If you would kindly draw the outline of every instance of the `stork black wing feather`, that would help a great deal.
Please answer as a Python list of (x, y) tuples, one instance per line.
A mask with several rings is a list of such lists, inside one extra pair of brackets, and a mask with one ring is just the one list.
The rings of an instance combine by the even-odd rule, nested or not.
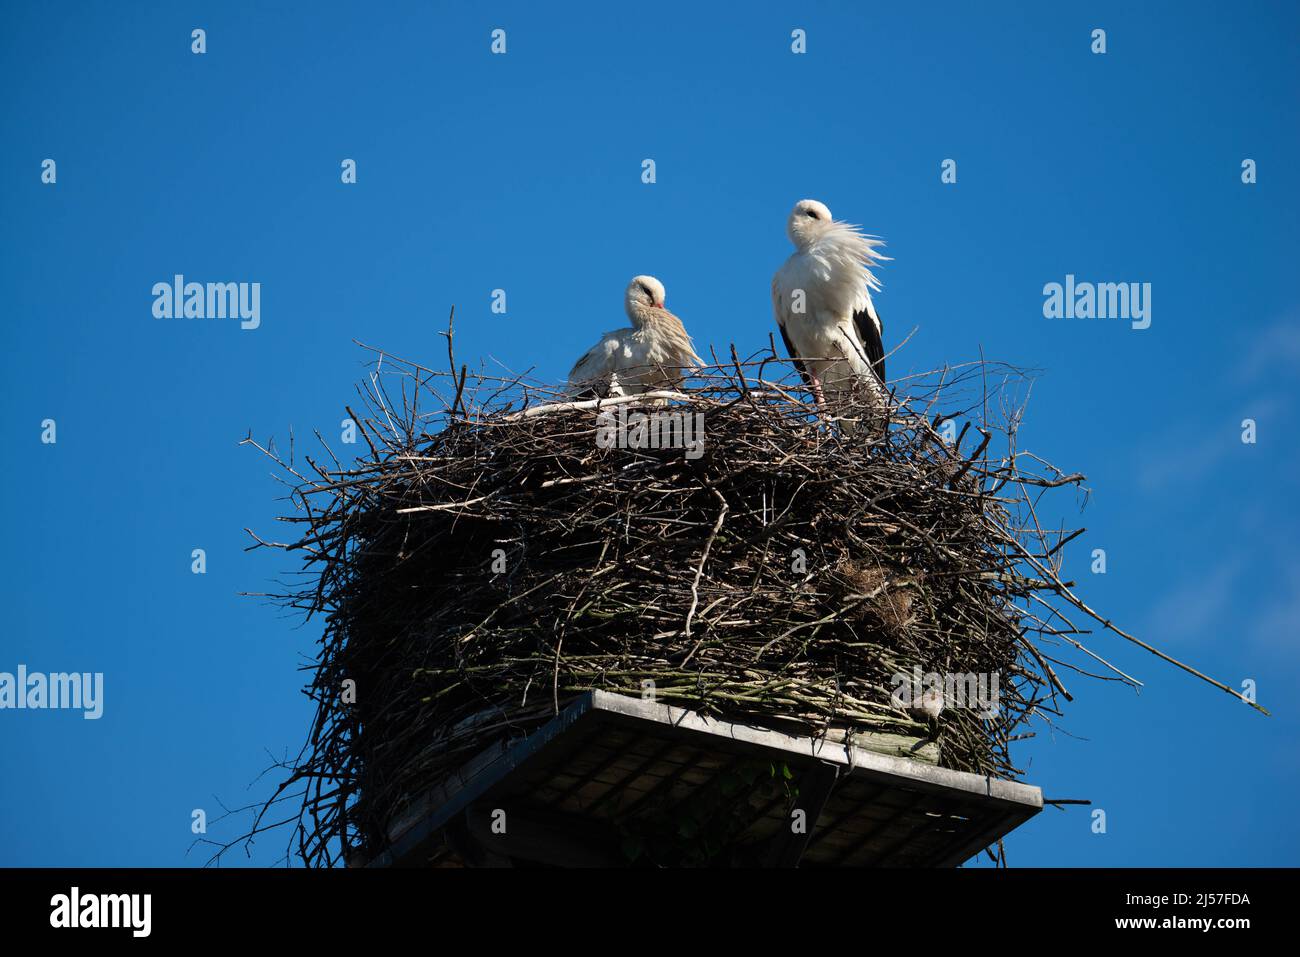
[(866, 356), (882, 385), (885, 383), (885, 354), (882, 339), (872, 315), (871, 309), (855, 312), (853, 317), (859, 338), (864, 345)]
[(807, 386), (811, 389), (811, 378), (806, 368), (800, 359), (788, 334), (784, 326), (778, 323), (787, 353)]

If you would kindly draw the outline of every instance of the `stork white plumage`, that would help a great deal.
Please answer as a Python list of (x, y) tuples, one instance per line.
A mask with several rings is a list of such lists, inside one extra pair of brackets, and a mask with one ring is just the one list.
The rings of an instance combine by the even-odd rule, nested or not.
[(633, 395), (661, 389), (675, 389), (680, 383), (687, 368), (703, 365), (681, 320), (665, 308), (665, 288), (655, 277), (642, 275), (632, 279), (625, 293), (625, 309), (633, 327), (609, 331), (577, 361), (569, 375), (570, 394), (590, 393), (598, 396)]
[(774, 275), (772, 286), (774, 314), (788, 352), (805, 378), (819, 405), (824, 405), (826, 395), (864, 394), (880, 412), (888, 409), (881, 321), (870, 296), (881, 287), (871, 268), (885, 257), (875, 251), (882, 241), (862, 234), (857, 226), (833, 220), (830, 210), (819, 201), (805, 199), (795, 204), (787, 222), (787, 235), (797, 249)]

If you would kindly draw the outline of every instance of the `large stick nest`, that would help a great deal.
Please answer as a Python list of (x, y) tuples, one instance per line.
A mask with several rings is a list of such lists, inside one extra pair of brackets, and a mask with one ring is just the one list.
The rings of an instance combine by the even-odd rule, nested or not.
[[(895, 732), (937, 741), (943, 766), (1002, 777), (1018, 776), (1009, 748), (1032, 715), (1051, 720), (1065, 691), (1053, 667), (1059, 646), (1083, 650), (1067, 612), (1094, 618), (1058, 575), (1061, 546), (1076, 533), (1039, 526), (1040, 496), (1081, 482), (1015, 447), (1027, 381), (1013, 369), (978, 362), (896, 382), (891, 428), (882, 432), (850, 401), (830, 411), (856, 428), (818, 416), (788, 364), (768, 353), (743, 362), (733, 359), (706, 369), (667, 405), (632, 410), (703, 414), (703, 454), (689, 458), (682, 449), (600, 448), (595, 403), (564, 403), (555, 391), (517, 377), (434, 371), (381, 353), (361, 393), (366, 415), (352, 413), (363, 453), (353, 463), (299, 465), (265, 448), (288, 473), (299, 539), (275, 545), (306, 555), (306, 581), (278, 597), (325, 622), (309, 693), (319, 705), (314, 729), (285, 786), (306, 782), (298, 825), (299, 854), (310, 865), (368, 858), (383, 848), (387, 825), (409, 802), (487, 746), (534, 730), (579, 693), (594, 688), (640, 696), (651, 684), (656, 700), (748, 723), (802, 727), (804, 734)], [(997, 712), (947, 706), (936, 718), (896, 700), (897, 677), (919, 667), (923, 673), (997, 675)]]

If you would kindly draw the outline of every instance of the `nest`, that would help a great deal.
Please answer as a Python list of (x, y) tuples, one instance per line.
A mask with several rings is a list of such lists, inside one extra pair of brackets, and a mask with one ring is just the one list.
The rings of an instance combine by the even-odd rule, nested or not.
[[(1082, 475), (1066, 474), (1015, 447), (1024, 379), (1014, 370), (978, 362), (894, 383), (897, 408), (884, 432), (850, 401), (819, 417), (791, 368), (772, 353), (740, 361), (734, 354), (660, 400), (574, 402), (523, 378), (433, 370), (380, 353), (361, 394), (368, 414), (353, 414), (362, 453), (353, 463), (293, 462), (264, 447), (288, 473), (298, 538), (271, 545), (305, 555), (307, 580), (277, 597), (325, 621), (309, 693), (319, 706), (310, 739), (281, 790), (302, 783), (297, 852), (309, 866), (367, 859), (384, 848), (387, 827), (411, 801), (485, 748), (531, 732), (589, 688), (643, 696), (739, 722), (839, 735), (901, 734), (938, 743), (943, 766), (1006, 778), (1019, 776), (1009, 748), (1033, 715), (1050, 721), (1068, 695), (1057, 674), (1057, 648), (1083, 649), (1069, 612), (1095, 617), (1059, 577), (1060, 548), (1077, 533), (1039, 527), (1039, 499), (1054, 489), (1081, 494)], [(899, 675), (996, 675), (997, 701), (993, 709), (899, 698)], [(675, 415), (656, 449), (635, 447), (637, 414)], [(680, 447), (702, 420), (702, 446)]]

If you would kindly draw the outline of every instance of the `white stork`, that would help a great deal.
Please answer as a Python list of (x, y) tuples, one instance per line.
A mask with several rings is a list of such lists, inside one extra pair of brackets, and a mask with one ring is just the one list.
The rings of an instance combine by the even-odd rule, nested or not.
[(796, 249), (773, 277), (772, 294), (776, 322), (781, 331), (786, 349), (810, 387), (819, 406), (824, 405), (826, 395), (865, 394), (873, 406), (884, 412), (888, 407), (881, 322), (870, 295), (881, 287), (870, 268), (886, 258), (875, 251), (882, 241), (862, 234), (857, 226), (833, 220), (830, 210), (821, 202), (804, 199), (795, 204), (787, 224), (787, 234)]
[(600, 396), (633, 395), (660, 389), (675, 389), (684, 377), (685, 369), (702, 365), (704, 361), (695, 353), (691, 340), (679, 318), (665, 308), (665, 288), (655, 277), (642, 275), (632, 279), (625, 293), (625, 308), (633, 327), (608, 332), (577, 361), (569, 375), (570, 394), (594, 394)]

